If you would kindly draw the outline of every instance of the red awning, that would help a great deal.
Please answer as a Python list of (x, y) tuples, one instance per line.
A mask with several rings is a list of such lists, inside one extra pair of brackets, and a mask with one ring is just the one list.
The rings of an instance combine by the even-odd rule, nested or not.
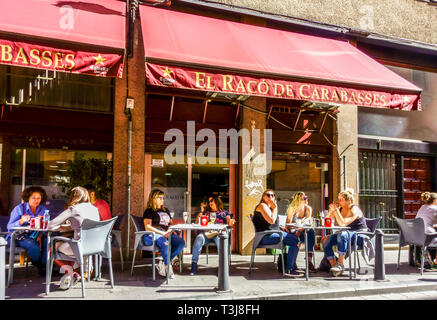
[[(217, 19), (146, 6), (140, 6), (142, 29), (147, 66), (147, 84), (215, 91), (221, 91), (264, 96), (343, 103), (408, 110), (420, 110), (420, 96), (421, 89), (396, 74), (346, 42)], [(268, 88), (263, 84), (258, 88), (263, 81), (267, 82)]]
[[(79, 73), (85, 73), (103, 76), (121, 76), (123, 61), (123, 51), (125, 47), (125, 2), (117, 0), (70, 0), (66, 1), (56, 0), (14, 0), (14, 1), (0, 1), (0, 63), (36, 68)], [(88, 51), (67, 50), (70, 43), (81, 46), (91, 46), (95, 48)], [(44, 46), (44, 39), (51, 40), (51, 46)], [(31, 37), (36, 41), (20, 40), (15, 36), (27, 39)], [(53, 46), (53, 41), (61, 43), (59, 47)], [(43, 55), (43, 51), (49, 51), (46, 55), (45, 64)], [(54, 63), (57, 58), (58, 64)], [(78, 68), (73, 68), (73, 64)]]

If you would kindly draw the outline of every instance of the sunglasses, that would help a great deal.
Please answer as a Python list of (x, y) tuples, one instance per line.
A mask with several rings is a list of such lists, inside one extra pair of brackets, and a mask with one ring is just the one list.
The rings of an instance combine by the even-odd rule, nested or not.
[(215, 201), (212, 199), (208, 201), (210, 202), (208, 203), (213, 203)]
[(269, 197), (275, 197), (275, 195), (270, 193), (267, 193), (266, 196)]

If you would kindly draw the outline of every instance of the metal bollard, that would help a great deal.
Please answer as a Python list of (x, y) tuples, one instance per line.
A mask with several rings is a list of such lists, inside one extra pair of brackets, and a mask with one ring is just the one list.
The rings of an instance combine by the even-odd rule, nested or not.
[(231, 291), (229, 283), (229, 275), (228, 252), (228, 240), (229, 236), (227, 230), (220, 232), (219, 237), (219, 241), (220, 246), (219, 251), (220, 251), (219, 256), (218, 284), (218, 288), (217, 292), (227, 292)]
[(381, 230), (377, 229), (376, 231), (375, 252), (375, 261), (374, 280), (377, 281), (385, 281), (385, 273), (384, 252), (384, 244), (383, 242), (384, 234)]
[(5, 298), (5, 275), (6, 271), (5, 264), (5, 251), (7, 243), (4, 239), (5, 238), (0, 237), (0, 300), (4, 300)]

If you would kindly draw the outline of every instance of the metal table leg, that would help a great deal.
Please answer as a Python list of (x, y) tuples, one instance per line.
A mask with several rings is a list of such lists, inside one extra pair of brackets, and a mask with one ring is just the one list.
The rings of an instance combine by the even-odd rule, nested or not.
[(305, 227), (304, 231), (305, 247), (305, 254), (306, 268), (305, 273), (307, 282), (309, 279), (309, 269), (308, 254), (307, 235), (307, 230)]
[(348, 234), (348, 245), (349, 261), (349, 279), (352, 280), (352, 264), (351, 247), (351, 236), (349, 230), (346, 230), (346, 231)]
[(169, 274), (170, 262), (171, 246), (171, 234), (170, 232), (168, 239), (168, 253), (167, 258), (166, 275), (166, 284), (170, 283), (169, 282)]
[(15, 233), (14, 231), (11, 235), (10, 240), (10, 244), (9, 263), (8, 276), (7, 287), (8, 287), (12, 284), (13, 276), (14, 263), (15, 247)]
[(50, 240), (51, 232), (49, 231), (47, 232), (47, 236), (46, 257), (46, 295), (48, 295), (50, 290), (50, 280), (49, 282), (50, 276), (52, 271), (50, 267), (50, 244)]

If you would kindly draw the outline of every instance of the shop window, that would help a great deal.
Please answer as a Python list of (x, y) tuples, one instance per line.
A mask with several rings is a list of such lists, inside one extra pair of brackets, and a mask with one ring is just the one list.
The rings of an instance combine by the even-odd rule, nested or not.
[[(100, 151), (78, 151), (55, 149), (27, 149), (15, 148), (11, 153), (11, 159), (10, 176), (11, 174), (9, 211), (16, 205), (21, 202), (21, 192), (24, 187), (35, 185), (43, 187), (47, 193), (49, 201), (54, 201), (54, 204), (65, 204), (67, 200), (67, 190), (62, 190), (61, 182), (70, 180), (70, 168), (69, 161), (93, 159), (111, 160), (112, 153)], [(83, 169), (82, 175), (85, 177), (92, 174), (86, 171), (90, 169), (88, 167)], [(110, 202), (111, 195), (106, 198)], [(92, 183), (91, 180), (86, 183)], [(59, 207), (62, 209), (63, 205)]]
[(5, 66), (0, 66), (0, 102), (4, 104), (10, 104), (24, 106), (33, 106), (94, 111), (103, 112), (113, 112), (113, 80), (109, 78), (49, 71), (28, 68)]

